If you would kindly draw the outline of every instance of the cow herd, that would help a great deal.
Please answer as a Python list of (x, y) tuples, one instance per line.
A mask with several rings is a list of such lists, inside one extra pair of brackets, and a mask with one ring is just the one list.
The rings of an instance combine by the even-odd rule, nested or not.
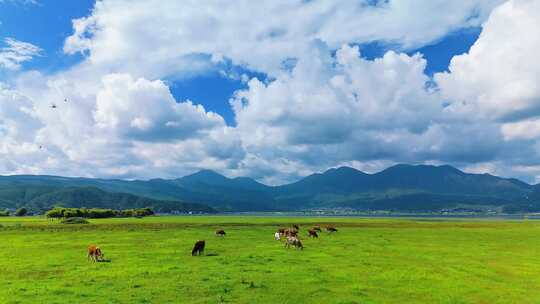
[[(289, 248), (292, 246), (297, 249), (301, 250), (304, 248), (299, 236), (300, 227), (294, 223), (290, 228), (280, 227), (274, 234), (275, 240), (279, 241), (284, 240), (285, 242), (285, 248)], [(88, 250), (87, 259), (96, 262), (104, 261), (104, 255), (101, 249), (95, 245), (92, 244), (88, 246)], [(205, 240), (198, 240), (195, 244), (192, 250), (192, 256), (199, 256), (204, 254), (205, 244)], [(319, 237), (318, 232), (321, 234), (322, 230), (320, 226), (314, 226), (313, 228), (307, 230), (307, 237), (317, 238)], [(335, 227), (328, 225), (325, 228), (327, 232), (332, 233), (339, 231)], [(215, 231), (215, 235), (219, 237), (224, 237), (226, 234), (224, 230), (220, 229)]]
[[(299, 236), (300, 227), (297, 225), (292, 225), (292, 228), (279, 228), (277, 232), (274, 235), (276, 240), (280, 240), (284, 238), (285, 240), (285, 248), (289, 248), (292, 246), (299, 250), (304, 248)], [(311, 229), (307, 229), (308, 237), (317, 238), (319, 237), (318, 232), (322, 232), (321, 226), (315, 226)], [(335, 227), (331, 226), (326, 226), (326, 231), (331, 233), (339, 231)]]

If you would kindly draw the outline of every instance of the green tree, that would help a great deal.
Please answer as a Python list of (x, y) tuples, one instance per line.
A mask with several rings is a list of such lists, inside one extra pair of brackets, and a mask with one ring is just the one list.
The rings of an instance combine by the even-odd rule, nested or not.
[(58, 207), (56, 207), (50, 210), (45, 213), (45, 216), (49, 218), (59, 218), (63, 217), (63, 214), (64, 208)]
[(15, 213), (15, 216), (25, 216), (28, 212), (28, 210), (24, 207), (20, 207), (22, 208), (17, 209)]

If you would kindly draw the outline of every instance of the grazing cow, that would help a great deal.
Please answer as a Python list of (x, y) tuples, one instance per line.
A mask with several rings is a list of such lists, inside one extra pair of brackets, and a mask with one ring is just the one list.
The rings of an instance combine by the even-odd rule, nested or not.
[(279, 231), (277, 233), (276, 231), (274, 235), (276, 240), (280, 240), (281, 239), (281, 235)]
[(327, 226), (326, 229), (328, 232), (336, 232), (338, 231), (335, 227), (331, 226)]
[(314, 231), (321, 232), (322, 231), (320, 227), (321, 226), (314, 226), (313, 229)]
[(285, 244), (285, 248), (290, 248), (291, 244), (292, 245), (297, 249), (303, 249), (303, 246), (300, 240), (296, 237), (287, 237), (287, 240)]
[(297, 230), (293, 228), (289, 229), (286, 229), (285, 232), (285, 236), (290, 237), (296, 237), (298, 233), (298, 230)]
[(104, 259), (104, 255), (101, 250), (100, 248), (95, 245), (90, 245), (89, 244), (88, 249), (87, 259), (92, 261), (95, 262), (103, 261)]
[(318, 235), (316, 231), (312, 229), (308, 230), (308, 236), (311, 237), (318, 238)]
[(300, 229), (298, 225), (294, 224), (292, 226), (295, 230), (299, 231), (299, 229)]
[(215, 232), (216, 236), (225, 236), (226, 234), (224, 230), (216, 230)]
[(283, 235), (285, 234), (285, 230), (287, 229), (283, 228), (279, 228), (278, 230), (278, 234), (279, 232), (282, 236)]
[(204, 252), (205, 245), (205, 241), (204, 240), (200, 240), (196, 242), (192, 250), (192, 256), (199, 256), (203, 254)]

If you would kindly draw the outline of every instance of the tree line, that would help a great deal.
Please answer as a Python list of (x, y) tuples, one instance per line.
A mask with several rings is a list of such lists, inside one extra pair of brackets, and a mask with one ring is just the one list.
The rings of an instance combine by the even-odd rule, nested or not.
[[(16, 216), (25, 216), (28, 212), (29, 211), (25, 208), (24, 207), (17, 209), (14, 214)], [(3, 216), (10, 216), (10, 214), (9, 210), (0, 210), (0, 217)]]
[(125, 209), (125, 210), (104, 209), (98, 208), (72, 208), (56, 207), (44, 213), (47, 218), (71, 218), (75, 217), (88, 218), (101, 218), (124, 217), (142, 217), (152, 215), (154, 215), (154, 211), (150, 208)]

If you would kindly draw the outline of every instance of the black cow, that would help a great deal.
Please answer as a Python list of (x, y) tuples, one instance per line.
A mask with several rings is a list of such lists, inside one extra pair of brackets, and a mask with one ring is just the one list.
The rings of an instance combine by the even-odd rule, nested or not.
[(205, 245), (205, 241), (204, 240), (200, 240), (195, 243), (195, 244), (192, 251), (192, 256), (199, 256), (203, 254), (204, 252)]

